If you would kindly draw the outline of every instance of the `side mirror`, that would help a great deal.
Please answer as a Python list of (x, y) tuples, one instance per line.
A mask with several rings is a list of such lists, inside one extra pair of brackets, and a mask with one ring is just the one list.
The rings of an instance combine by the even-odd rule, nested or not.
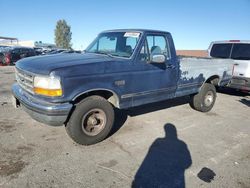
[(163, 55), (153, 55), (151, 61), (153, 63), (164, 63), (166, 60), (165, 56)]

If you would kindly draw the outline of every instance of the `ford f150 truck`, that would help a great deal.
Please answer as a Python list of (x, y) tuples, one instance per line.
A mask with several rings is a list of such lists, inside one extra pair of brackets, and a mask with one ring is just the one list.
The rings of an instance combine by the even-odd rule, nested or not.
[(169, 32), (149, 30), (130, 29), (128, 30), (115, 30), (102, 32), (97, 37), (82, 54), (61, 54), (27, 58), (20, 60), (16, 63), (16, 78), (17, 82), (13, 85), (12, 90), (16, 105), (21, 105), (28, 114), (37, 121), (53, 126), (64, 125), (68, 134), (76, 143), (87, 145), (93, 144), (101, 141), (107, 137), (111, 130), (114, 123), (114, 108), (123, 109), (182, 96), (190, 95), (190, 105), (195, 109), (202, 112), (207, 112), (211, 110), (215, 102), (216, 96), (216, 91), (215, 86), (226, 85), (231, 78), (232, 68), (232, 63), (222, 59), (196, 58), (181, 58), (177, 57), (173, 40)]

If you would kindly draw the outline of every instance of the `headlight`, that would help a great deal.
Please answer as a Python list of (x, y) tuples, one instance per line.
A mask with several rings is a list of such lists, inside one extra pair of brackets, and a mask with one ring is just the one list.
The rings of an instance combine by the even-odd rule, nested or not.
[(52, 76), (47, 77), (41, 76), (35, 76), (34, 81), (34, 93), (42, 95), (54, 97), (57, 96), (62, 96), (62, 89), (61, 85), (60, 80), (58, 77)]

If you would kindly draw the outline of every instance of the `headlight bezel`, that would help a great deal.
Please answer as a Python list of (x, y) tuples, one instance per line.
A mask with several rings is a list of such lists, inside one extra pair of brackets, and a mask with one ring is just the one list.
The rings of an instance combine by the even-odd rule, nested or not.
[(33, 90), (34, 94), (43, 96), (48, 97), (61, 97), (63, 94), (61, 78), (58, 76), (53, 75), (55, 74), (50, 74), (49, 76), (43, 75), (35, 75), (33, 79)]

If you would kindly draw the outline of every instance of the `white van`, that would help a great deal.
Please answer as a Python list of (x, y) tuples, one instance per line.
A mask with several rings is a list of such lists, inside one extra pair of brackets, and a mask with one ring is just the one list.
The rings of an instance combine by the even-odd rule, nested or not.
[(246, 91), (250, 91), (250, 40), (230, 40), (228, 41), (215, 41), (211, 43), (209, 48), (208, 51), (209, 56), (213, 58), (224, 58), (233, 59), (235, 63), (235, 65), (232, 73), (233, 77), (228, 86), (232, 88), (238, 89)]

